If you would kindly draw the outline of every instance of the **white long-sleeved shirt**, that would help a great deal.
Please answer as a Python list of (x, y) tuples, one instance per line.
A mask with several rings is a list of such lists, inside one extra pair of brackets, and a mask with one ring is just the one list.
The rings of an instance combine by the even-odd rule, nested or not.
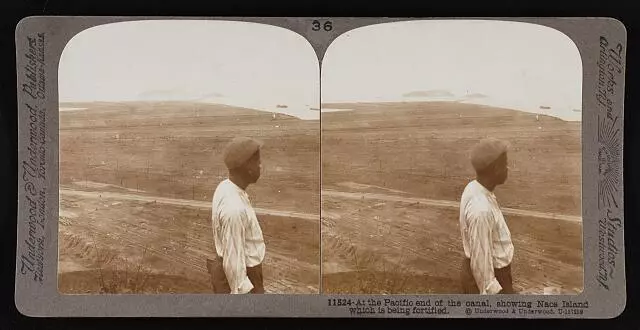
[(240, 294), (247, 293), (254, 288), (246, 273), (246, 268), (255, 266), (263, 262), (265, 254), (265, 244), (261, 229), (254, 210), (250, 202), (248, 194), (230, 180), (226, 179), (219, 184), (214, 193), (212, 201), (212, 223), (214, 243), (217, 255), (223, 259), (223, 266), (232, 294)]
[(481, 294), (497, 294), (502, 288), (494, 275), (494, 268), (502, 268), (510, 264), (513, 258), (514, 250), (509, 229), (497, 201), (495, 194), (484, 187), (477, 180), (473, 180), (466, 187), (461, 198), (459, 222), (465, 256), (471, 259), (471, 270)]

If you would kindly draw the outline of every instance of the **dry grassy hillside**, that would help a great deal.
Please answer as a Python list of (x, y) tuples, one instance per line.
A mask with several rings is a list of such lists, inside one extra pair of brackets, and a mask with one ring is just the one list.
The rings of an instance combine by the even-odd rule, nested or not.
[(271, 113), (228, 106), (179, 102), (150, 103), (145, 101), (124, 103), (67, 103), (65, 107), (87, 107), (87, 110), (65, 111), (60, 112), (60, 177), (61, 185), (79, 181), (95, 181), (141, 190), (160, 196), (209, 201), (216, 185), (227, 173), (221, 158), (221, 152), (227, 141), (237, 135), (245, 135), (261, 139), (266, 143), (263, 152), (263, 175), (260, 182), (249, 189), (257, 206), (310, 213), (319, 213), (319, 185), (320, 134), (318, 121), (305, 121), (292, 117), (278, 114), (274, 120)]
[(548, 212), (556, 212), (575, 215), (581, 215), (581, 124), (577, 122), (567, 122), (554, 118), (540, 115), (538, 121), (535, 114), (468, 104), (440, 102), (436, 103), (340, 104), (329, 104), (325, 107), (353, 109), (357, 111), (322, 113), (322, 146), (323, 186), (328, 187), (351, 181), (405, 191), (420, 197), (449, 200), (458, 200), (466, 183), (475, 176), (468, 160), (469, 149), (482, 137), (489, 136), (505, 139), (512, 144), (513, 150), (509, 153), (510, 165), (510, 176), (508, 182), (497, 190), (496, 194), (504, 206)]

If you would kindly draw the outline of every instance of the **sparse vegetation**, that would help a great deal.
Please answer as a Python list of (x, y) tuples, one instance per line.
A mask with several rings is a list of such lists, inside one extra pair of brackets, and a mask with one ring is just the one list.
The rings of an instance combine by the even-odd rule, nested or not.
[(144, 293), (147, 289), (146, 285), (151, 274), (151, 269), (143, 264), (148, 249), (143, 249), (140, 260), (133, 262), (127, 258), (119, 256), (109, 249), (103, 248), (98, 246), (94, 240), (94, 248), (96, 252), (96, 257), (99, 286), (101, 294), (111, 294)]
[(401, 263), (391, 263), (384, 258), (380, 258), (373, 262), (364, 262), (357, 258), (358, 252), (354, 253), (355, 274), (356, 276), (355, 286), (348, 291), (348, 293), (377, 294), (390, 294), (411, 293), (406, 291), (406, 285), (413, 275), (409, 270), (402, 267)]

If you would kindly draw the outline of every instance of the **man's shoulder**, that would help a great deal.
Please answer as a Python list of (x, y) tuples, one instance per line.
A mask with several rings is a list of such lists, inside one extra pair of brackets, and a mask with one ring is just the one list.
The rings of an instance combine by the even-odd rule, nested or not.
[(214, 199), (213, 204), (214, 212), (221, 216), (234, 217), (238, 216), (242, 216), (246, 214), (246, 207), (241, 198), (232, 194), (224, 194)]
[(218, 184), (218, 185), (214, 192), (212, 200), (213, 200), (213, 207), (228, 212), (239, 212), (244, 210), (244, 205), (242, 199), (240, 195), (231, 183), (227, 180), (225, 180)]
[(482, 198), (485, 197), (481, 190), (482, 189), (479, 189), (477, 181), (473, 180), (468, 183), (467, 184), (463, 190), (461, 197), (461, 201), (466, 202), (470, 202), (478, 198)]
[(469, 187), (467, 191), (465, 188), (465, 194), (464, 198), (465, 204), (464, 206), (467, 214), (471, 216), (480, 217), (487, 217), (492, 215), (492, 207), (490, 202), (486, 195), (479, 192), (473, 187)]
[(218, 200), (222, 200), (239, 197), (237, 192), (234, 188), (231, 182), (227, 179), (225, 180), (224, 180), (219, 183), (214, 191), (213, 195), (213, 199), (214, 201)]
[(478, 183), (474, 180), (470, 180), (465, 186), (463, 190), (462, 196), (467, 196), (475, 193), (477, 186), (476, 188), (476, 183)]
[(217, 185), (215, 189), (215, 193), (228, 190), (230, 187), (230, 183), (229, 179), (225, 179), (225, 180), (220, 181)]
[(487, 197), (483, 195), (474, 195), (469, 198), (468, 204), (468, 208), (470, 212), (481, 215), (490, 214), (492, 213), (492, 208), (490, 203)]

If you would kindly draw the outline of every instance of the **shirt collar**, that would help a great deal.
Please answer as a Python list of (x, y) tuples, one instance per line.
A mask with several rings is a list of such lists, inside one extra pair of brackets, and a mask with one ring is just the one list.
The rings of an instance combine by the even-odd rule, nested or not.
[(480, 191), (489, 197), (493, 199), (495, 199), (495, 194), (489, 190), (476, 180), (474, 180), (475, 185), (477, 186)]
[(237, 185), (231, 180), (228, 177), (226, 180), (229, 185), (231, 185), (235, 189), (241, 194), (246, 197), (247, 196), (248, 196), (247, 192)]

